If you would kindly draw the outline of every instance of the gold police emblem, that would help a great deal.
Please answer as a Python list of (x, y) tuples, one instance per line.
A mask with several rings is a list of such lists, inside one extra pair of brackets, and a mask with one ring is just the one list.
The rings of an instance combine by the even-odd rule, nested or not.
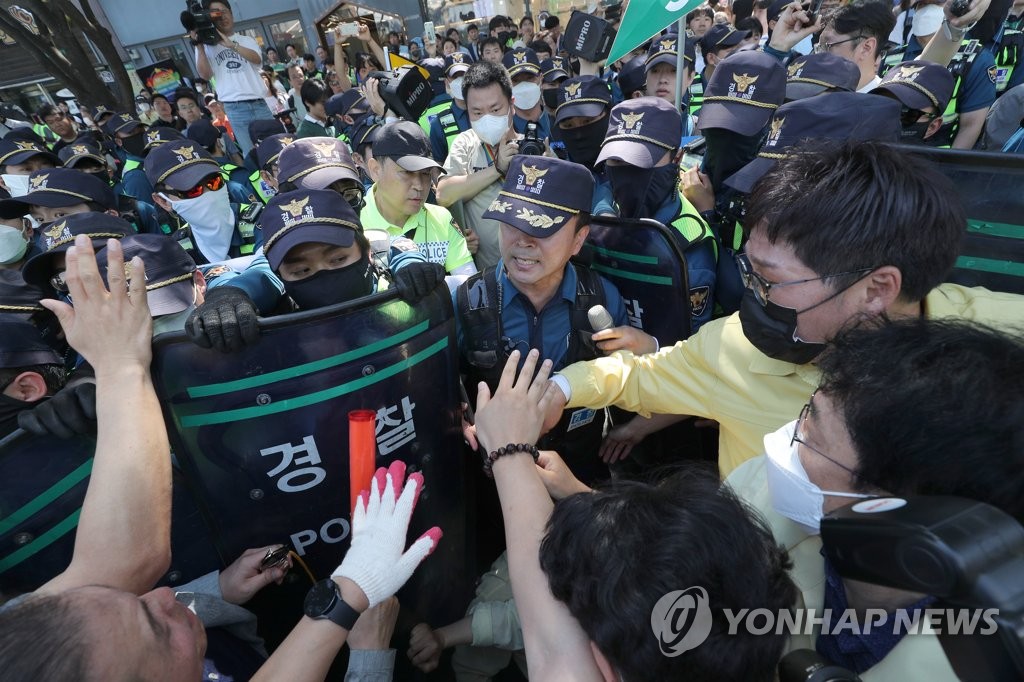
[(537, 180), (547, 174), (548, 170), (541, 170), (534, 166), (533, 167), (522, 165), (522, 170), (525, 176), (526, 184), (531, 186), (534, 185)]
[(78, 144), (79, 145), (72, 145), (72, 153), (76, 155), (80, 155), (89, 153), (89, 150), (87, 146)]
[(28, 141), (18, 141), (16, 143), (20, 150), (37, 150), (39, 149), (35, 143)]
[(181, 147), (175, 150), (176, 154), (181, 157), (182, 160), (186, 161), (190, 161), (196, 158), (195, 150), (194, 146), (189, 146), (187, 147)]
[(660, 45), (660, 51), (670, 51), (674, 49), (675, 45), (675, 41), (668, 39), (659, 41)]
[(579, 93), (582, 86), (582, 82), (576, 82), (567, 85), (565, 87), (568, 97), (575, 98)]
[(459, 52), (455, 52), (450, 55), (452, 63), (463, 63), (463, 59), (464, 57), (463, 53)]
[(493, 201), (488, 210), (504, 214), (512, 207), (512, 203), (498, 200)]
[(44, 235), (52, 240), (56, 240), (65, 232), (66, 226), (66, 219), (52, 225), (47, 229), (43, 231)]
[(644, 117), (645, 113), (623, 113), (621, 116), (626, 128), (631, 129)]
[(525, 64), (527, 59), (527, 55), (525, 51), (518, 51), (513, 53), (514, 64)]
[(49, 177), (49, 173), (36, 176), (30, 179), (29, 186), (29, 191), (33, 191), (45, 189)]
[(538, 227), (542, 229), (547, 229), (564, 222), (565, 218), (560, 216), (554, 219), (547, 215), (534, 213), (531, 209), (521, 208), (515, 217), (529, 224), (533, 227)]
[(802, 62), (794, 62), (787, 67), (788, 77), (792, 78), (798, 74), (804, 65)]
[(280, 207), (294, 218), (300, 217), (309, 201), (309, 196), (304, 199), (297, 199), (287, 204), (282, 204)]
[(312, 146), (323, 156), (334, 156), (336, 149), (335, 144), (331, 142), (325, 142), (321, 143), (312, 143)]
[(758, 80), (759, 76), (752, 76), (745, 74), (733, 74), (732, 77), (737, 87), (737, 91), (741, 93), (745, 93), (749, 86), (753, 84)]
[(151, 130), (147, 132), (147, 142), (151, 143), (160, 141), (160, 134), (158, 130)]
[(785, 121), (785, 117), (771, 120), (770, 127), (770, 131), (766, 141), (774, 143), (778, 142)]
[(925, 68), (922, 66), (915, 67), (907, 66), (901, 66), (899, 70), (895, 75), (893, 79), (895, 81), (915, 81), (918, 75)]
[(131, 115), (126, 113), (120, 115), (120, 119), (124, 122), (129, 122), (133, 120)]
[(294, 138), (290, 137), (284, 137), (280, 139), (282, 146), (286, 146), (290, 144), (294, 141)]

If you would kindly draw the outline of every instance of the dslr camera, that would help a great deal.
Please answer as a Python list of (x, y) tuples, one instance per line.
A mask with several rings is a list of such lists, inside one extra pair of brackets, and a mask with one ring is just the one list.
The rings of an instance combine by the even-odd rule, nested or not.
[(186, 9), (180, 13), (180, 22), (187, 32), (196, 31), (197, 39), (191, 42), (195, 45), (197, 43), (214, 46), (220, 43), (222, 39), (213, 20), (219, 16), (219, 12), (213, 12), (203, 7), (201, 0), (186, 0)]
[(531, 121), (527, 123), (523, 139), (519, 142), (518, 153), (524, 155), (529, 155), (542, 156), (545, 151), (545, 147), (544, 140), (540, 138), (539, 131), (539, 125), (535, 122)]

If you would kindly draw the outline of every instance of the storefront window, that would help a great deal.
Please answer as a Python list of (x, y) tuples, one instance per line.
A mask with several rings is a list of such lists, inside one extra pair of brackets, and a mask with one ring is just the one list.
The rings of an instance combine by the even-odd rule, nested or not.
[(285, 49), (287, 44), (293, 44), (298, 55), (302, 55), (310, 51), (307, 46), (300, 20), (296, 19), (292, 19), (266, 25), (271, 33), (274, 48), (276, 47), (282, 60), (286, 60), (286, 56)]

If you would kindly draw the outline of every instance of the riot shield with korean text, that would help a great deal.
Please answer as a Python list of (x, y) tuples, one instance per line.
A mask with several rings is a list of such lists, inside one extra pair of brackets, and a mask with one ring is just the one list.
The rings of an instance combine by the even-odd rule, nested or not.
[(447, 290), (442, 286), (414, 307), (388, 292), (332, 307), (262, 319), (260, 342), (229, 356), (188, 343), (183, 333), (162, 335), (155, 341), (153, 375), (179, 464), (186, 473), (222, 561), (227, 565), (246, 549), (279, 542), (290, 545), (317, 579), (329, 576), (348, 548), (350, 536), (348, 437), (348, 412), (369, 409), (376, 413), (376, 464), (381, 467), (400, 457), (412, 471), (422, 471), (426, 484), (410, 526), (410, 541), (435, 524), (445, 532), (440, 545), (418, 570), (403, 593), (402, 604), (422, 614), (460, 615), (465, 606), (464, 589), (473, 579), (466, 575), (464, 488), (453, 311)]
[(903, 147), (906, 151), (920, 155), (950, 178), (966, 210), (968, 221), (968, 229), (962, 244), (961, 253), (948, 280), (966, 286), (982, 286), (995, 291), (1024, 294), (1024, 167), (1024, 156), (1016, 154), (908, 147)]

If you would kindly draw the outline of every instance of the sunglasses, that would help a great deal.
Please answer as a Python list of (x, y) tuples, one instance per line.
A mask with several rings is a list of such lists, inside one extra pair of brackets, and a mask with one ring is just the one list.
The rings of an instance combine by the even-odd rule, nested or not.
[(939, 114), (933, 114), (920, 110), (911, 108), (904, 106), (901, 110), (900, 119), (902, 127), (908, 127), (918, 122), (922, 117), (927, 116), (930, 123)]
[(220, 174), (211, 176), (194, 187), (188, 190), (177, 192), (180, 196), (187, 199), (191, 199), (199, 197), (206, 191), (217, 191), (224, 187), (225, 181)]

